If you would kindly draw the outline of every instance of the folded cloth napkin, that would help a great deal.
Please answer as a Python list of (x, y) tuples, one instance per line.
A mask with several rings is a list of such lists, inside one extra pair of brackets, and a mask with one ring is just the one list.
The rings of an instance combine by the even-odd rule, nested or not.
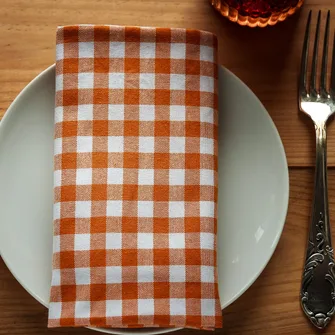
[(56, 91), (54, 156), (54, 214), (53, 267), (48, 326), (139, 327), (183, 327), (209, 329), (221, 326), (221, 312), (218, 293), (216, 263), (217, 142), (217, 39), (210, 33), (196, 30), (109, 26), (80, 25), (59, 27), (57, 32)]

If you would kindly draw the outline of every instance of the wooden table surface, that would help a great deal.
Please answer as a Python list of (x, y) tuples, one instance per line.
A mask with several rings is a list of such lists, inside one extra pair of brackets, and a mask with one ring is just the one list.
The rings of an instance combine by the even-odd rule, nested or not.
[[(305, 335), (318, 333), (306, 320), (299, 306), (299, 290), (306, 243), (313, 184), (314, 138), (312, 123), (297, 111), (296, 91), (301, 49), (306, 19), (309, 9), (320, 10), (332, 9), (332, 32), (335, 27), (335, 0), (307, 0), (302, 10), (292, 18), (274, 27), (263, 29), (251, 29), (238, 26), (221, 17), (212, 9), (207, 0), (50, 0), (0, 0), (0, 118), (23, 87), (40, 72), (54, 62), (55, 42), (55, 30), (58, 25), (84, 23), (161, 26), (197, 28), (214, 32), (219, 36), (219, 61), (245, 82), (256, 94), (268, 110), (278, 129), (284, 144), (290, 169), (290, 201), (289, 210), (283, 234), (276, 251), (269, 264), (256, 282), (240, 299), (224, 310), (224, 328), (215, 332), (222, 334), (290, 334)], [(0, 334), (95, 334), (88, 329), (47, 329), (47, 311), (20, 286), (0, 258)], [(335, 170), (329, 169), (329, 195), (332, 221), (335, 221)], [(335, 167), (335, 121), (329, 128), (329, 167)], [(335, 330), (335, 320), (329, 327), (323, 334), (333, 334)], [(182, 330), (179, 334), (196, 333), (190, 330)]]

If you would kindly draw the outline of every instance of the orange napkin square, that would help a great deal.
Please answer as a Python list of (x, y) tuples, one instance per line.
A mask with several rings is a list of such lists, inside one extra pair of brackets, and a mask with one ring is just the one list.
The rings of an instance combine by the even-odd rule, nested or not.
[(52, 283), (49, 310), (49, 327), (71, 326), (118, 327), (182, 327), (210, 329), (221, 326), (221, 312), (218, 292), (216, 264), (217, 184), (217, 40), (213, 34), (195, 30), (134, 27), (81, 25), (60, 27), (57, 32), (56, 87), (54, 167), (54, 222)]

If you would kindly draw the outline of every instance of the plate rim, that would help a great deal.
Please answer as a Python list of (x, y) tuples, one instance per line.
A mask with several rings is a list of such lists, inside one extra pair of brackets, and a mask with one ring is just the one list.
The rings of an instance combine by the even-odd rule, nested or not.
[[(38, 80), (50, 71), (52, 71), (55, 66), (55, 63), (42, 71), (36, 76), (22, 89), (9, 106), (3, 116), (0, 120), (0, 132), (2, 132), (9, 120), (12, 114), (11, 110), (13, 109), (15, 104), (20, 100), (21, 96), (25, 95), (27, 91), (29, 91), (33, 85), (35, 85)], [(9, 260), (3, 255), (2, 249), (0, 243), (0, 255), (6, 266), (14, 277), (23, 288), (35, 299), (44, 306), (48, 309), (48, 305), (37, 295), (28, 288), (18, 277), (12, 267)]]
[(252, 286), (262, 273), (266, 267), (269, 263), (273, 255), (276, 250), (284, 229), (287, 216), (288, 212), (289, 202), (290, 189), (289, 168), (285, 150), (284, 146), (277, 128), (271, 116), (268, 112), (263, 104), (258, 97), (251, 88), (244, 83), (235, 73), (221, 65), (220, 65), (222, 70), (225, 71), (241, 84), (248, 91), (253, 95), (258, 102), (261, 108), (262, 112), (266, 117), (267, 121), (270, 125), (272, 127), (272, 131), (276, 134), (276, 139), (278, 143), (280, 151), (281, 157), (285, 166), (285, 181), (286, 179), (285, 187), (286, 191), (285, 196), (285, 202), (281, 217), (279, 221), (282, 222), (281, 227), (276, 236), (273, 242), (273, 247), (264, 265), (260, 269), (240, 291), (224, 304), (221, 304), (222, 311), (238, 299)]
[[(290, 188), (289, 181), (289, 169), (284, 146), (277, 128), (272, 118), (260, 100), (251, 88), (246, 85), (236, 74), (219, 63), (220, 69), (222, 70), (232, 77), (247, 91), (248, 91), (258, 103), (261, 111), (264, 115), (274, 134), (278, 145), (278, 153), (280, 150), (280, 155), (285, 167), (284, 175), (285, 181), (285, 190), (283, 206), (280, 219), (278, 220), (281, 224), (273, 243), (273, 247), (263, 265), (240, 291), (233, 296), (226, 302), (221, 304), (221, 309), (223, 310), (233, 303), (240, 297), (252, 286), (262, 273), (268, 264), (276, 250), (284, 229), (288, 212)], [(0, 133), (8, 122), (13, 114), (12, 111), (17, 102), (43, 77), (50, 72), (55, 71), (55, 64), (52, 64), (37, 75), (22, 89), (8, 107), (0, 122)], [(182, 327), (170, 328), (150, 328), (150, 331), (135, 332), (131, 330), (126, 332), (118, 328), (104, 328), (84, 327), (86, 328), (101, 332), (120, 335), (127, 334), (131, 335), (146, 334), (150, 335), (167, 333), (183, 329)], [(36, 300), (48, 309), (48, 304), (43, 301), (40, 297), (30, 290), (18, 277), (9, 260), (5, 257), (1, 251), (1, 243), (0, 246), (0, 254), (6, 266), (21, 286)]]

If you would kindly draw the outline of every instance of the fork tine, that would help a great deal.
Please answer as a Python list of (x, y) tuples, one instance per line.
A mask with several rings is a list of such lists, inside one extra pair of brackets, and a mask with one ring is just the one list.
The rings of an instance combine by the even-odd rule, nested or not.
[[(308, 17), (305, 34), (302, 53), (301, 62), (300, 76), (299, 89), (299, 94), (301, 95), (305, 93), (307, 93), (307, 75), (308, 55), (309, 46), (310, 28), (312, 10), (310, 10)], [(334, 89), (335, 87), (335, 72), (334, 74)]]
[(334, 98), (335, 94), (335, 33), (334, 36), (333, 48), (332, 57), (332, 61), (331, 76), (331, 80), (330, 93), (333, 98)]
[(313, 53), (312, 63), (311, 82), (311, 95), (313, 96), (317, 96), (317, 89), (316, 84), (317, 72), (318, 52), (319, 39), (320, 31), (321, 11), (320, 9), (318, 16), (317, 25), (315, 36), (314, 48)]
[(327, 16), (327, 17), (324, 40), (323, 53), (322, 61), (321, 76), (320, 89), (321, 95), (325, 97), (328, 95), (327, 92), (327, 69), (328, 51), (329, 37), (330, 17), (330, 11), (329, 9)]

